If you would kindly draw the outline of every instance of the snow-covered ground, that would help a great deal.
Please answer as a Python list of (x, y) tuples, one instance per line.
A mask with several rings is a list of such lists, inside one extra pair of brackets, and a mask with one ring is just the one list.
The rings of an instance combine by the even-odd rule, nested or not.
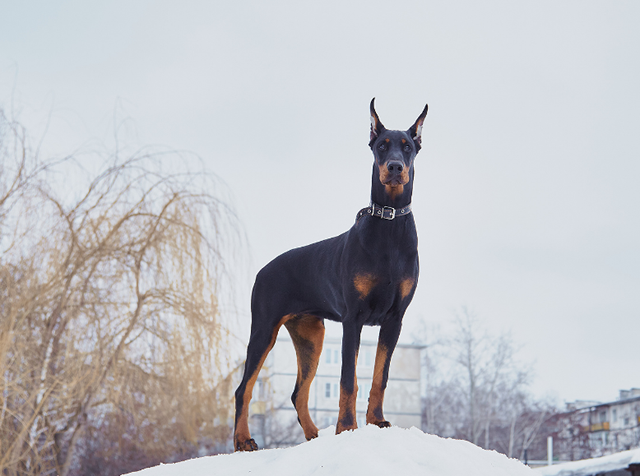
[(640, 464), (640, 449), (633, 449), (601, 457), (570, 462), (555, 465), (536, 469), (537, 475), (548, 476), (584, 476), (594, 474), (598, 474), (610, 471), (623, 471), (631, 464)]
[(139, 476), (162, 476), (265, 475), (292, 476), (313, 475), (352, 476), (360, 474), (373, 475), (394, 475), (458, 476), (463, 475), (486, 476), (535, 476), (535, 472), (520, 462), (493, 451), (486, 451), (466, 441), (442, 438), (424, 433), (416, 428), (404, 429), (397, 427), (381, 429), (371, 424), (363, 428), (335, 435), (335, 426), (321, 430), (319, 438), (290, 448), (263, 450), (251, 453), (238, 453), (204, 457), (173, 464), (162, 465), (129, 474)]

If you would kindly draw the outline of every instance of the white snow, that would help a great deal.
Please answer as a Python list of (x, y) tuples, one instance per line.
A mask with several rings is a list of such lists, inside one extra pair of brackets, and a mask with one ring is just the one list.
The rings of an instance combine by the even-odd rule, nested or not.
[(533, 470), (516, 460), (494, 451), (484, 450), (466, 441), (442, 438), (424, 433), (416, 428), (406, 429), (395, 427), (381, 429), (373, 425), (335, 435), (335, 426), (321, 430), (318, 438), (291, 448), (261, 450), (256, 452), (203, 457), (173, 464), (162, 465), (129, 474), (139, 476), (158, 476), (267, 475), (290, 476), (314, 475), (351, 476), (362, 474), (373, 475), (384, 474), (440, 476), (472, 475), (477, 476), (535, 476)]
[(626, 468), (631, 464), (640, 464), (640, 449), (633, 449), (601, 457), (569, 462), (541, 468), (536, 468), (537, 474), (541, 476), (583, 476), (602, 473), (609, 471), (622, 470)]

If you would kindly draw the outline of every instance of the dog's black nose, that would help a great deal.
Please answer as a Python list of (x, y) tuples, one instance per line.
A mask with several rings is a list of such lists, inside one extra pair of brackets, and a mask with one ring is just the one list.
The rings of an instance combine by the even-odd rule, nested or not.
[(400, 173), (403, 171), (404, 165), (402, 162), (398, 161), (389, 161), (387, 164), (387, 168), (389, 172), (394, 173)]

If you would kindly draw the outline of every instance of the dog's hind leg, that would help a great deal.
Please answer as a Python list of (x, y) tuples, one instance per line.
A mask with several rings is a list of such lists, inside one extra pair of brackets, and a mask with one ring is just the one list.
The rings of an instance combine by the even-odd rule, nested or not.
[(310, 386), (315, 375), (322, 350), (325, 328), (321, 319), (311, 315), (301, 315), (286, 322), (285, 326), (290, 334), (296, 350), (298, 367), (298, 374), (294, 390), (291, 398), (298, 415), (298, 419), (303, 429), (305, 437), (309, 440), (318, 436), (318, 429), (313, 422), (309, 413), (308, 404)]
[(236, 408), (234, 436), (234, 447), (236, 451), (253, 451), (259, 448), (250, 435), (248, 420), (249, 406), (253, 389), (259, 373), (268, 354), (274, 346), (281, 325), (293, 317), (292, 315), (286, 315), (274, 326), (269, 327), (271, 331), (259, 328), (255, 323), (264, 321), (253, 318), (251, 335), (247, 350), (247, 356), (243, 378), (235, 394), (235, 404)]

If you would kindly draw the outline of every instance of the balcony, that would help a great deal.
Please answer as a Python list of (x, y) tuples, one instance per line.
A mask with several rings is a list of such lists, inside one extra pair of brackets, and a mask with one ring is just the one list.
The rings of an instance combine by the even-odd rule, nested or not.
[(599, 423), (593, 424), (585, 428), (586, 430), (591, 432), (604, 431), (609, 431), (610, 427), (609, 422), (603, 422)]

